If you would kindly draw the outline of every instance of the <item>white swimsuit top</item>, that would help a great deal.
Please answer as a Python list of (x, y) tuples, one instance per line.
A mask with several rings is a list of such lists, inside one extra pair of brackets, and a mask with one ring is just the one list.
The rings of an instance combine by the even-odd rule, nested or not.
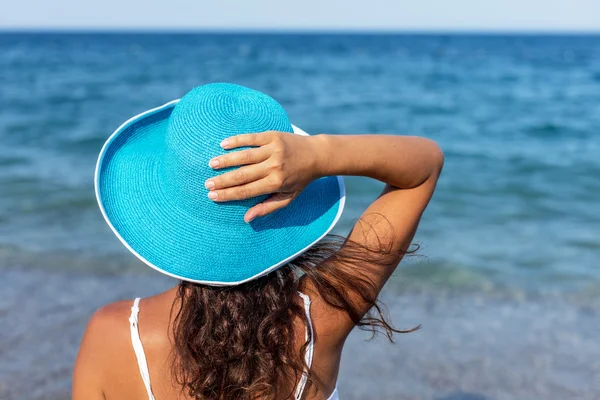
[[(141, 376), (147, 392), (149, 400), (155, 400), (151, 387), (148, 367), (144, 351), (139, 334), (138, 324), (139, 304), (140, 298), (136, 298), (131, 309), (131, 315), (129, 319), (132, 343), (136, 356)], [(310, 315), (310, 298), (305, 294), (298, 292), (303, 300), (305, 312), (309, 323), (306, 334), (308, 340), (310, 329), (310, 341), (306, 351), (305, 358), (306, 363), (309, 369), (312, 363), (314, 347), (313, 338), (313, 332), (312, 321)], [(294, 400), (301, 400), (308, 376), (305, 370), (296, 388)], [(339, 398), (337, 386), (327, 400), (339, 400)]]

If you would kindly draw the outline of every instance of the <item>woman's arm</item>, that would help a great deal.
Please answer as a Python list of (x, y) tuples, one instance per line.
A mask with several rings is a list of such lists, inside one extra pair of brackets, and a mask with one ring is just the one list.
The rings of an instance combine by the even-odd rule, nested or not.
[(403, 189), (409, 189), (416, 188), (432, 177), (438, 176), (443, 164), (443, 154), (437, 144), (429, 139), (411, 136), (373, 135), (318, 135), (313, 137), (318, 150), (314, 153), (318, 157), (315, 168), (319, 176), (336, 175), (343, 175), (364, 176), (376, 179), (396, 188)]
[[(379, 180), (387, 184), (381, 195), (367, 208), (350, 233), (348, 242), (357, 244), (366, 250), (364, 259), (368, 259), (371, 250), (373, 263), (364, 263), (347, 271), (371, 280), (375, 298), (391, 275), (412, 241), (422, 214), (431, 198), (443, 165), (443, 154), (436, 142), (420, 137), (381, 135), (319, 135), (307, 137), (278, 132), (267, 132), (235, 136), (224, 141), (223, 148), (230, 149), (245, 146), (256, 146), (250, 149), (228, 153), (211, 160), (211, 166), (216, 169), (233, 166), (243, 167), (208, 180), (206, 186), (210, 189), (209, 197), (216, 201), (225, 201), (243, 199), (269, 193), (273, 194), (268, 200), (250, 209), (246, 214), (246, 222), (288, 205), (311, 180), (328, 175), (359, 175)], [(337, 322), (340, 339), (353, 328), (353, 322), (341, 316)], [(373, 305), (356, 295), (352, 300), (360, 313), (365, 314)], [(390, 255), (384, 262), (379, 262), (382, 243)], [(346, 324), (346, 329), (340, 328), (340, 324)]]
[(255, 147), (251, 149), (232, 152), (213, 158), (209, 165), (216, 170), (236, 166), (241, 168), (207, 180), (205, 186), (210, 190), (208, 195), (212, 200), (221, 202), (245, 199), (269, 193), (274, 194), (271, 198), (249, 210), (245, 218), (248, 223), (254, 218), (263, 216), (287, 205), (314, 179), (329, 175), (354, 175), (367, 176), (401, 189), (408, 189), (417, 187), (433, 176), (437, 177), (443, 163), (443, 154), (435, 142), (421, 137), (382, 135), (328, 135), (302, 136), (272, 131), (262, 133), (238, 135), (224, 140), (221, 145), (228, 150), (246, 146)]
[(353, 229), (349, 237), (350, 241), (360, 244), (369, 249), (379, 249), (383, 243), (389, 248), (390, 254), (397, 254), (397, 260), (390, 260), (394, 267), (383, 271), (375, 271), (380, 278), (372, 277), (380, 290), (410, 245), (421, 216), (431, 197), (442, 168), (444, 159), (442, 151), (436, 143), (428, 139), (411, 136), (368, 135), (346, 136), (336, 136), (323, 135), (314, 137), (321, 142), (317, 169), (320, 175), (347, 175), (364, 176), (376, 179), (387, 184), (381, 195), (369, 206)]
[[(339, 136), (322, 135), (315, 138), (322, 143), (317, 167), (322, 175), (356, 175), (369, 177), (383, 182), (387, 184), (380, 196), (366, 209), (350, 233), (348, 242), (358, 244), (368, 252), (371, 248), (373, 260), (381, 260), (380, 252), (383, 246), (390, 255), (385, 262), (373, 265), (362, 265), (356, 272), (364, 275), (372, 282), (377, 295), (393, 272), (411, 244), (421, 217), (433, 193), (444, 162), (443, 153), (436, 143), (428, 139), (418, 137), (377, 135)], [(356, 295), (355, 304), (360, 307), (363, 315), (369, 310), (372, 304), (362, 302)]]

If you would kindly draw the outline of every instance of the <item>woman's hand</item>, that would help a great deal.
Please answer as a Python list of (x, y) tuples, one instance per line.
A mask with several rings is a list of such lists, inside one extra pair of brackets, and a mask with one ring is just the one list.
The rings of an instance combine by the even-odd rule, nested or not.
[(263, 216), (289, 205), (296, 196), (314, 179), (318, 177), (317, 168), (317, 151), (314, 137), (297, 135), (289, 133), (273, 131), (259, 133), (239, 135), (225, 139), (220, 145), (227, 150), (242, 147), (253, 147), (253, 148), (228, 153), (211, 159), (208, 165), (216, 170), (229, 167), (242, 166), (237, 169), (212, 178), (205, 182), (205, 187), (210, 190), (207, 196), (212, 200), (221, 202), (246, 199), (266, 194), (273, 194), (267, 200), (249, 209), (243, 219), (248, 222), (257, 217)]

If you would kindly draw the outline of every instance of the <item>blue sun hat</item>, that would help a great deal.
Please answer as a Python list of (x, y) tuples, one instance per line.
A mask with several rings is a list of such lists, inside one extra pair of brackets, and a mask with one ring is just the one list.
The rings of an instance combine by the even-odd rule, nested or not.
[(271, 214), (246, 223), (243, 218), (249, 208), (265, 200), (267, 195), (246, 200), (218, 203), (208, 199), (205, 180), (228, 170), (213, 171), (208, 164), (210, 159), (226, 152), (219, 145), (222, 140), (233, 135), (274, 130), (302, 135), (308, 134), (291, 124), (282, 106), (266, 94), (241, 86), (225, 83), (214, 83), (195, 88), (183, 97), (129, 119), (114, 132), (103, 146), (96, 166), (95, 181), (96, 196), (103, 216), (114, 233), (131, 252), (149, 266), (165, 274), (182, 280), (217, 286), (237, 285), (265, 275), (295, 258), (315, 244), (333, 228), (341, 216), (345, 201), (345, 189), (342, 177), (326, 177), (315, 180), (288, 206)]

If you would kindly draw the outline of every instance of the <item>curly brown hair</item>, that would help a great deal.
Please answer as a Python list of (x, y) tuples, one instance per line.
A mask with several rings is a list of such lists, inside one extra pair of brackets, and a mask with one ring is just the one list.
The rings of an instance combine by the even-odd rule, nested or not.
[[(391, 341), (393, 334), (415, 331), (418, 327), (406, 331), (395, 329), (386, 319), (374, 284), (361, 269), (370, 266), (398, 263), (402, 255), (390, 253), (390, 246), (380, 245), (378, 249), (369, 249), (338, 236), (328, 236), (296, 259), (266, 276), (235, 287), (213, 287), (181, 281), (173, 310), (178, 309), (173, 322), (174, 346), (172, 367), (174, 377), (185, 393), (194, 399), (266, 399), (293, 398), (293, 391), (282, 394), (278, 388), (289, 387), (289, 382), (297, 382), (307, 366), (303, 357), (311, 337), (297, 351), (293, 321), (297, 318), (308, 328), (308, 321), (297, 294), (310, 281), (325, 303), (334, 308), (346, 312), (355, 325), (365, 329), (382, 330)], [(371, 311), (364, 316), (352, 299), (358, 299), (371, 307)], [(315, 384), (309, 374), (307, 385)]]

